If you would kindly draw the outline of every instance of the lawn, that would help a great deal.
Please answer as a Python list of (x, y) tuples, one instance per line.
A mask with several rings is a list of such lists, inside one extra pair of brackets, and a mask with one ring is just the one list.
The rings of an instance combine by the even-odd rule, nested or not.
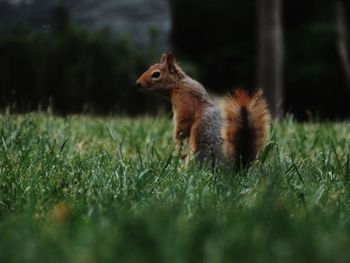
[(172, 125), (169, 116), (135, 118), (117, 117), (69, 116), (64, 118), (41, 113), (17, 115), (3, 113), (0, 117), (0, 262), (279, 262), (350, 262), (350, 123), (297, 123), (290, 117), (273, 125), (268, 145), (254, 164), (247, 170), (233, 171), (227, 167), (199, 167), (192, 163), (187, 167), (173, 154)]

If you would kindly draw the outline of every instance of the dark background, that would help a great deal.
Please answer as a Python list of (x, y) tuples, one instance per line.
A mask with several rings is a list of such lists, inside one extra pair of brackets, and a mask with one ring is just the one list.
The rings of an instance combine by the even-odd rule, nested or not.
[[(8, 19), (2, 19), (0, 29), (0, 105), (2, 109), (9, 108), (19, 112), (50, 108), (55, 112), (61, 114), (84, 112), (99, 114), (120, 113), (133, 115), (147, 113), (153, 113), (169, 108), (168, 104), (160, 99), (138, 93), (134, 87), (136, 79), (151, 63), (157, 62), (164, 49), (173, 51), (189, 75), (200, 81), (212, 92), (222, 94), (235, 87), (242, 86), (252, 89), (256, 88), (257, 38), (257, 12), (256, 1), (208, 0), (170, 0), (172, 28), (169, 39), (170, 48), (158, 47), (157, 42), (159, 35), (156, 28), (150, 29), (148, 44), (139, 48), (127, 36), (117, 37), (107, 28), (96, 30), (90, 30), (74, 22), (71, 18), (68, 8), (61, 4), (50, 7), (50, 12), (45, 12), (44, 18), (28, 21), (10, 19), (14, 10), (7, 2), (0, 2), (1, 13), (7, 14)], [(323, 120), (330, 119), (334, 120), (348, 118), (350, 114), (348, 103), (350, 96), (350, 89), (346, 81), (337, 51), (335, 15), (335, 1), (317, 0), (304, 1), (300, 0), (284, 0), (282, 13), (284, 53), (283, 90), (283, 112), (294, 114), (298, 120), (316, 119)], [(350, 5), (345, 3), (345, 15), (350, 18)]]

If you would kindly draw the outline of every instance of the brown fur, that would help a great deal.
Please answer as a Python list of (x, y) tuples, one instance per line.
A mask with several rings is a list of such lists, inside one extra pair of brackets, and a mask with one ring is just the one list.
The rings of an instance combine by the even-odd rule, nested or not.
[(175, 58), (172, 54), (163, 54), (159, 63), (152, 66), (140, 76), (136, 83), (138, 88), (145, 92), (157, 94), (165, 97), (171, 100), (173, 106), (174, 118), (174, 138), (179, 155), (183, 144), (183, 140), (187, 139), (192, 153), (200, 160), (214, 155), (214, 158), (234, 160), (246, 164), (255, 159), (258, 152), (262, 147), (267, 137), (270, 117), (266, 104), (262, 96), (262, 92), (259, 91), (252, 95), (241, 89), (235, 91), (232, 96), (228, 96), (223, 99), (221, 109), (208, 94), (201, 84), (187, 76), (177, 64)]
[[(223, 107), (224, 117), (225, 121), (222, 130), (222, 136), (224, 140), (224, 152), (225, 156), (233, 158), (235, 161), (243, 163), (244, 165), (254, 160), (257, 156), (258, 152), (263, 146), (266, 140), (268, 133), (268, 129), (270, 121), (270, 116), (267, 105), (262, 96), (262, 91), (258, 90), (255, 94), (249, 96), (248, 92), (242, 89), (239, 89), (234, 92), (232, 96), (226, 96)], [(243, 130), (246, 134), (241, 134)], [(247, 136), (246, 141), (244, 136)]]

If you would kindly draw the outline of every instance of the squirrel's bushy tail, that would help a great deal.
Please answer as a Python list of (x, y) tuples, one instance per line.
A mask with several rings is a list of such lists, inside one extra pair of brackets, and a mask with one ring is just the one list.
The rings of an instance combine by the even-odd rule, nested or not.
[(226, 157), (235, 161), (237, 165), (241, 165), (245, 166), (254, 160), (261, 149), (267, 138), (269, 130), (270, 116), (268, 108), (260, 90), (250, 94), (245, 90), (241, 89), (236, 89), (232, 95), (226, 97), (223, 104), (224, 119), (224, 123), (222, 131), (222, 137), (224, 141), (223, 147), (224, 147), (223, 151)]

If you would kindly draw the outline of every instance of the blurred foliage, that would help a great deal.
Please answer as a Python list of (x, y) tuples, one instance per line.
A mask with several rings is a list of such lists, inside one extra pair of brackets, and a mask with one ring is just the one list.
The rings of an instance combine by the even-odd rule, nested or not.
[[(19, 24), (10, 32), (0, 28), (0, 104), (1, 108), (14, 104), (17, 110), (31, 110), (50, 105), (60, 112), (70, 112), (91, 111), (101, 113), (117, 111), (132, 114), (157, 111), (166, 104), (160, 99), (138, 93), (134, 87), (135, 80), (149, 65), (159, 59), (159, 52), (154, 49), (158, 34), (156, 28), (150, 28), (149, 32), (150, 38), (148, 48), (141, 50), (136, 48), (126, 39), (115, 39), (107, 28), (97, 32), (90, 32), (72, 23), (66, 9), (59, 7), (56, 11), (50, 26), (44, 26), (41, 30), (33, 31)], [(255, 1), (207, 0), (169, 0), (172, 12), (172, 24), (171, 43), (179, 61), (189, 75), (197, 79), (213, 92), (224, 93), (237, 86), (244, 86), (252, 90), (256, 87), (257, 13)], [(300, 0), (285, 0), (283, 10), (284, 43), (285, 49), (284, 57), (285, 111), (294, 113), (298, 119), (319, 118), (341, 118), (350, 116), (348, 101), (350, 97), (350, 89), (346, 84), (336, 48), (335, 2), (326, 0), (312, 0), (307, 2)], [(346, 2), (347, 17), (350, 18), (350, 3)]]
[(141, 94), (135, 89), (135, 82), (138, 76), (155, 58), (155, 53), (151, 46), (147, 50), (140, 51), (131, 45), (127, 39), (117, 39), (113, 38), (107, 28), (97, 32), (90, 32), (73, 24), (66, 9), (58, 6), (51, 25), (43, 26), (41, 31), (33, 31), (20, 24), (16, 25), (10, 32), (0, 32), (0, 102), (2, 107), (15, 105), (16, 110), (25, 111), (51, 107), (56, 111), (60, 113), (87, 111), (98, 113), (112, 112), (117, 111), (132, 114), (137, 114), (147, 112), (154, 112), (160, 108), (154, 105), (163, 103), (159, 99)]
[(254, 78), (255, 52), (255, 5), (254, 1), (236, 1), (224, 0), (220, 1), (210, 0), (171, 0), (171, 5), (173, 22), (172, 37), (172, 41), (181, 56), (193, 61), (200, 68), (198, 77), (214, 91), (226, 91), (233, 85), (237, 85), (252, 86)]
[[(210, 89), (215, 92), (226, 92), (231, 88), (244, 85), (252, 90), (256, 85), (257, 18), (256, 1), (206, 0), (170, 0), (173, 19), (172, 41), (177, 52), (182, 57), (189, 61), (193, 61), (198, 70), (199, 79)], [(350, 90), (346, 85), (336, 48), (335, 11), (335, 1), (321, 0), (304, 1), (300, 0), (284, 0), (283, 5), (283, 18), (285, 53), (285, 86), (285, 110), (293, 112), (300, 120), (311, 117), (330, 118), (346, 117), (350, 115), (350, 109), (347, 104), (350, 97)], [(350, 17), (350, 3), (346, 3), (348, 18)], [(348, 28), (350, 28), (350, 18), (348, 20)]]

